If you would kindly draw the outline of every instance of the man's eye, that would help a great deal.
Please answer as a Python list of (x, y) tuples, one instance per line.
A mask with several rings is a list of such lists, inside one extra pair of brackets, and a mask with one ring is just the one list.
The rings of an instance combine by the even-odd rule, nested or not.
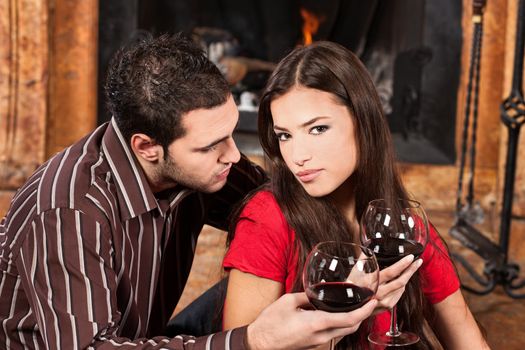
[(329, 129), (329, 127), (325, 125), (320, 125), (322, 126), (316, 126), (310, 129), (310, 133), (316, 135), (322, 134), (323, 133)]
[(287, 141), (290, 137), (291, 136), (287, 133), (277, 133), (276, 135), (279, 141)]
[(208, 153), (213, 151), (217, 149), (217, 145), (212, 145), (214, 146), (207, 147), (202, 149), (201, 151), (204, 153)]

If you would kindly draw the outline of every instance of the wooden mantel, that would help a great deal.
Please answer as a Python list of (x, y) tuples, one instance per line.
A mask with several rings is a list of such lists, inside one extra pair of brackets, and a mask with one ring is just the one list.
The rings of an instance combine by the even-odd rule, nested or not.
[[(14, 192), (37, 167), (50, 156), (81, 137), (95, 127), (97, 118), (96, 103), (98, 0), (0, 0), (0, 98), (0, 216), (4, 215)], [(485, 14), (480, 88), (479, 122), (476, 168), (476, 195), (485, 209), (498, 215), (501, 204), (501, 184), (505, 158), (506, 132), (499, 121), (499, 104), (509, 92), (512, 72), (517, 1), (488, 0)], [(410, 191), (432, 209), (453, 210), (455, 199), (458, 167), (404, 164), (400, 164), (404, 178)], [(463, 0), (463, 29), (462, 72), (458, 94), (457, 125), (457, 146), (461, 133), (472, 31), (471, 12), (472, 0)], [(522, 136), (515, 193), (514, 215), (525, 218), (525, 145)], [(515, 220), (513, 240), (525, 241), (525, 220)], [(520, 252), (514, 247), (516, 253), (525, 255), (525, 248)]]

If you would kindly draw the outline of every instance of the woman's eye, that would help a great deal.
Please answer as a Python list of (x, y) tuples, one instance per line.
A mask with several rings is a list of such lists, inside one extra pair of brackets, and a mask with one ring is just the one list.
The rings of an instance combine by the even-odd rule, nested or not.
[(328, 126), (322, 125), (320, 126), (316, 126), (310, 129), (310, 133), (316, 135), (324, 133), (327, 129), (328, 131)]
[(290, 135), (286, 133), (277, 133), (276, 135), (279, 141), (287, 141), (290, 137)]

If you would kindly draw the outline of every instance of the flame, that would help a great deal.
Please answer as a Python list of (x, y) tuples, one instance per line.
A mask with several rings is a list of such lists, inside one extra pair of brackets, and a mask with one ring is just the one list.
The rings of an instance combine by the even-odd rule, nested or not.
[(320, 23), (321, 23), (321, 19), (317, 17), (314, 13), (309, 11), (302, 7), (300, 10), (301, 17), (303, 18), (303, 26), (302, 28), (304, 45), (310, 45), (313, 41), (312, 36), (318, 31)]

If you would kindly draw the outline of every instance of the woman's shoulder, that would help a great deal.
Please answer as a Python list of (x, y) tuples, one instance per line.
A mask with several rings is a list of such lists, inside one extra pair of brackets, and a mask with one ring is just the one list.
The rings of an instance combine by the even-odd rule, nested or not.
[(274, 195), (270, 190), (266, 189), (262, 189), (257, 192), (254, 195), (251, 199), (250, 202), (265, 202), (269, 201), (273, 202), (277, 205), (277, 201)]
[(274, 195), (271, 191), (265, 189), (257, 192), (249, 199), (244, 208), (242, 212), (243, 214), (255, 212), (255, 213), (260, 212), (264, 213), (275, 212), (281, 212), (281, 210), (276, 199)]
[(273, 193), (268, 190), (261, 190), (255, 194), (249, 200), (241, 212), (240, 219), (247, 219), (252, 222), (269, 227), (283, 229), (287, 229), (288, 227), (285, 217)]

